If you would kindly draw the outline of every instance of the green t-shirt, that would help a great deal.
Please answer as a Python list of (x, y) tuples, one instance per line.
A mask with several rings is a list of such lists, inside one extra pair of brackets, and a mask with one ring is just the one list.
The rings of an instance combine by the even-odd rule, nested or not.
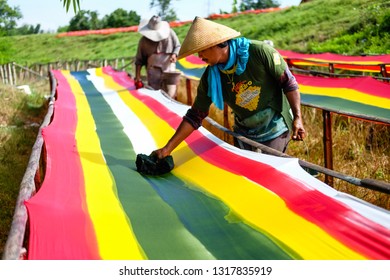
[[(231, 108), (235, 115), (236, 119), (243, 122), (252, 116), (256, 118), (259, 112), (269, 108), (265, 113), (271, 115), (271, 117), (261, 117), (270, 123), (259, 123), (258, 126), (264, 128), (259, 130), (259, 134), (266, 133), (270, 130), (273, 122), (277, 127), (275, 134), (281, 134), (279, 129), (286, 131), (286, 125), (290, 130), (292, 126), (292, 117), (287, 99), (283, 92), (280, 81), (282, 75), (288, 66), (278, 52), (266, 43), (252, 40), (249, 49), (249, 58), (245, 70), (241, 75), (220, 73), (224, 102)], [(208, 75), (209, 67), (207, 67), (200, 81), (193, 107), (194, 108), (204, 112), (208, 111), (212, 101), (208, 94)], [(284, 120), (285, 125), (280, 125), (280, 120)], [(261, 139), (262, 142), (270, 139)], [(268, 134), (267, 138), (273, 137)]]

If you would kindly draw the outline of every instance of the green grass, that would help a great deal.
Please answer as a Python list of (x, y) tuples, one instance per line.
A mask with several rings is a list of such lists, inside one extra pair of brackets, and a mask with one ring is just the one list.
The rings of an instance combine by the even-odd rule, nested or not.
[[(0, 85), (0, 105), (2, 109), (0, 113), (0, 206), (0, 255), (2, 255), (4, 246), (8, 235), (13, 215), (21, 181), (26, 170), (27, 164), (38, 132), (39, 126), (47, 110), (45, 100), (42, 95), (34, 90), (32, 95), (27, 95), (10, 86)], [(40, 82), (36, 84), (36, 90), (49, 94), (42, 89), (45, 87), (47, 91), (49, 85), (44, 85)]]
[[(390, 182), (390, 126), (382, 125), (334, 114), (332, 114), (333, 166), (333, 170), (337, 171), (356, 178), (365, 179), (369, 178), (381, 181)], [(288, 153), (293, 156), (319, 165), (324, 166), (323, 142), (322, 137), (322, 114), (321, 110), (311, 108), (303, 106), (302, 110), (307, 134), (305, 141), (308, 149), (308, 153), (301, 142), (290, 142)], [(350, 184), (342, 180), (335, 178), (333, 187), (339, 191), (347, 193), (390, 211), (390, 195), (360, 187)], [(324, 180), (324, 176), (322, 173), (318, 179)]]
[[(273, 40), (276, 48), (309, 53), (331, 52), (343, 54), (355, 55), (364, 53), (369, 54), (390, 53), (389, 27), (390, 9), (390, 0), (314, 0), (303, 5), (276, 12), (256, 15), (252, 14), (238, 16), (233, 18), (215, 20), (239, 31), (249, 39), (263, 40), (267, 39)], [(7, 56), (9, 61), (13, 61), (24, 65), (30, 65), (38, 62), (42, 63), (73, 60), (106, 59), (134, 56), (140, 36), (136, 31), (109, 35), (100, 35), (65, 37), (61, 37), (56, 34), (42, 34), (23, 36), (15, 36), (11, 38), (12, 47), (7, 47)], [(190, 25), (174, 28), (179, 38), (182, 42), (190, 26)], [(0, 45), (10, 42), (8, 37), (0, 37)], [(8, 61), (3, 57), (3, 63)]]

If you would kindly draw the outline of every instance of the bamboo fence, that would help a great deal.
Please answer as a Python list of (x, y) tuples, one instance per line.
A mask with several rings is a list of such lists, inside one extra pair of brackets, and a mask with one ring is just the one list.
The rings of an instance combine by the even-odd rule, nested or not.
[(49, 71), (59, 69), (63, 70), (76, 71), (84, 70), (90, 68), (101, 67), (109, 65), (115, 69), (130, 71), (133, 69), (134, 57), (123, 57), (119, 58), (99, 60), (82, 60), (60, 61), (45, 63), (35, 63), (28, 66), (24, 66), (14, 62), (0, 65), (0, 83), (16, 86), (19, 82), (36, 78), (41, 79), (49, 79), (48, 76)]

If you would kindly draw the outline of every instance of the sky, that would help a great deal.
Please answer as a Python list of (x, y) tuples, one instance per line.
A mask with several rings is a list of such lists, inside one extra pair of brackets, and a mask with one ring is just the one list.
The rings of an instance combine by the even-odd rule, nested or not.
[[(55, 32), (59, 26), (67, 26), (75, 14), (72, 7), (67, 13), (63, 6), (63, 2), (59, 0), (7, 0), (8, 5), (13, 8), (18, 6), (23, 16), (18, 22), (18, 27), (24, 24), (33, 25), (41, 24), (41, 30)], [(127, 11), (134, 10), (142, 19), (149, 18), (157, 13), (157, 9), (150, 9), (150, 0), (80, 0), (80, 9), (84, 10), (97, 11), (99, 19), (102, 19), (105, 15), (110, 14), (117, 9), (121, 8)], [(193, 20), (195, 16), (206, 17), (213, 13), (219, 13), (220, 10), (230, 12), (232, 8), (233, 0), (172, 0), (171, 3), (180, 21)], [(300, 3), (300, 0), (278, 0), (282, 7), (297, 5)], [(239, 5), (241, 0), (237, 0)]]

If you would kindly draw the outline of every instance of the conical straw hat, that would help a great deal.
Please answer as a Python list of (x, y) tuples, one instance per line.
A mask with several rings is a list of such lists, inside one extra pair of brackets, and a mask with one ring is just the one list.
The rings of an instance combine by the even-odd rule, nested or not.
[(187, 56), (198, 52), (241, 35), (241, 33), (235, 30), (223, 25), (196, 16), (181, 46), (178, 58), (179, 59), (183, 58)]

